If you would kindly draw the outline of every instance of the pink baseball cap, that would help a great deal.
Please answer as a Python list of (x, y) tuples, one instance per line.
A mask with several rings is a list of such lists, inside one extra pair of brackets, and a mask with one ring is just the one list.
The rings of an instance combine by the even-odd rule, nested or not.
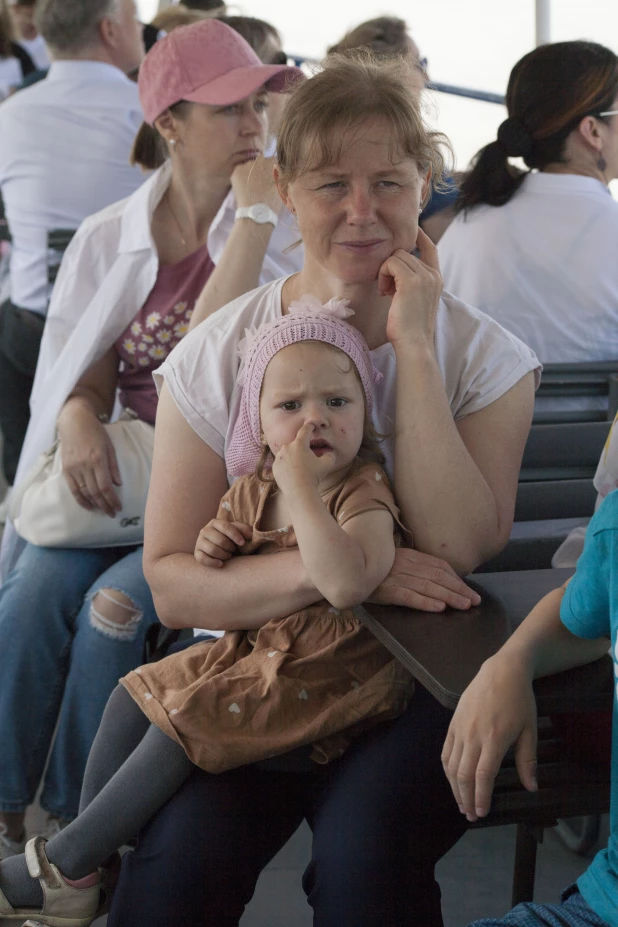
[(231, 27), (213, 18), (177, 28), (156, 43), (143, 60), (139, 71), (138, 86), (145, 121), (152, 125), (157, 117), (170, 106), (182, 100), (219, 106), (226, 106), (244, 99), (264, 85), (272, 92), (284, 92), (305, 76), (299, 68), (283, 65), (264, 65), (248, 43)]

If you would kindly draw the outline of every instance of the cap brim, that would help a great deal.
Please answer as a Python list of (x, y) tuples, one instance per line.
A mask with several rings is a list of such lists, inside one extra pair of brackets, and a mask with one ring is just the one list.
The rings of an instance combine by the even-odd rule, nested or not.
[(258, 65), (237, 68), (213, 80), (183, 97), (186, 101), (218, 106), (226, 106), (237, 102), (246, 98), (263, 86), (270, 92), (285, 92), (291, 90), (296, 83), (306, 77), (299, 68), (285, 65)]

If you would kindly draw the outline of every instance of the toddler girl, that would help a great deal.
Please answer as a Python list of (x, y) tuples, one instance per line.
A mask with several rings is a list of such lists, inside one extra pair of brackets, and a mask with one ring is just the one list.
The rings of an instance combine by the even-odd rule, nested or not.
[(99, 866), (139, 830), (188, 777), (195, 765), (213, 774), (290, 753), (297, 764), (327, 763), (341, 756), (353, 738), (378, 723), (401, 714), (413, 689), (412, 677), (360, 623), (351, 611), (385, 579), (394, 561), (398, 511), (380, 463), (382, 458), (370, 420), (373, 386), (379, 379), (362, 336), (343, 319), (351, 314), (345, 301), (332, 300), (324, 307), (310, 296), (290, 305), (289, 314), (246, 335), (240, 374), (243, 386), (239, 415), (226, 455), (229, 473), (241, 477), (223, 497), (218, 514), (200, 532), (194, 556), (206, 568), (222, 569), (232, 555), (274, 553), (297, 546), (319, 602), (289, 616), (276, 616), (256, 629), (227, 631), (221, 639), (198, 643), (159, 662), (132, 671), (111, 696), (89, 758), (78, 819), (47, 844), (40, 836), (28, 842), (25, 854), (0, 863), (0, 917), (22, 918), (32, 914), (41, 925), (90, 925), (99, 904)]

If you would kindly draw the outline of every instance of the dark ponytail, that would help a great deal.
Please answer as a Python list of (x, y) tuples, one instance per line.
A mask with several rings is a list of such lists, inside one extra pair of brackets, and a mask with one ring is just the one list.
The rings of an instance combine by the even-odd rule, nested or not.
[(508, 202), (518, 189), (527, 173), (511, 165), (508, 158), (522, 158), (528, 168), (542, 170), (550, 164), (563, 162), (567, 138), (584, 117), (611, 108), (618, 91), (618, 57), (609, 49), (594, 42), (573, 41), (540, 46), (521, 59), (514, 67), (509, 78), (506, 101), (508, 117), (499, 127), (496, 140), (483, 148), (476, 156), (461, 185), (461, 192), (456, 205), (456, 212), (465, 212), (480, 204), (499, 206)]
[(140, 166), (143, 170), (148, 171), (157, 169), (164, 163), (168, 156), (165, 142), (155, 127), (143, 122), (134, 140), (130, 156), (130, 164)]
[[(137, 165), (146, 171), (154, 170), (162, 166), (169, 157), (168, 147), (164, 139), (155, 126), (143, 121), (134, 140), (129, 160), (131, 165)], [(194, 104), (182, 99), (168, 108), (179, 119), (186, 118), (189, 108)]]

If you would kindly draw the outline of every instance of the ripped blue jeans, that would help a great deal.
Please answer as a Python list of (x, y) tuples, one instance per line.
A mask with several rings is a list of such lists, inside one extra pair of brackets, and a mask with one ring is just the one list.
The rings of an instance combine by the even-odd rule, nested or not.
[(56, 734), (40, 801), (44, 809), (63, 818), (76, 817), (86, 761), (108, 698), (120, 678), (141, 663), (145, 633), (157, 619), (150, 591), (143, 574), (141, 546), (84, 550), (43, 548), (28, 544), (0, 592), (0, 812), (22, 812), (33, 800), (43, 773), (56, 727)]

